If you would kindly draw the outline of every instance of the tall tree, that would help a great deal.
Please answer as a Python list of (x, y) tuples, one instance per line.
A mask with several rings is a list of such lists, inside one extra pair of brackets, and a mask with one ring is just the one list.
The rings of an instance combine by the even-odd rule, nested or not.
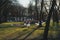
[(41, 1), (41, 7), (40, 14), (39, 18), (40, 16), (39, 21), (39, 26), (42, 27), (42, 22), (41, 22), (43, 18), (43, 12), (44, 0)]
[(28, 9), (29, 16), (32, 17), (32, 2), (30, 1)]
[(38, 14), (39, 16), (38, 10), (37, 3), (38, 5), (38, 0), (35, 0), (35, 5), (36, 17), (37, 21), (39, 17)]
[(2, 23), (2, 20), (1, 20), (3, 17), (2, 18), (3, 14), (3, 11), (8, 3), (8, 0), (1, 0), (0, 5), (0, 12), (1, 16), (0, 14), (0, 23)]
[[(48, 34), (50, 21), (51, 16), (55, 9), (56, 4), (56, 0), (52, 0), (52, 5), (47, 18), (45, 30), (44, 31), (43, 40), (48, 40)], [(54, 14), (55, 14), (55, 13), (54, 12)]]

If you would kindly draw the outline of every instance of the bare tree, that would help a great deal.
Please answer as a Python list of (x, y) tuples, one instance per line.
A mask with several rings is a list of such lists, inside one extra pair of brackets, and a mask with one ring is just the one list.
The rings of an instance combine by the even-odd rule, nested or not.
[[(3, 14), (3, 10), (6, 8), (8, 1), (9, 0), (1, 0), (0, 5), (0, 15), (1, 13), (0, 18), (0, 23), (2, 23)], [(5, 16), (4, 16), (5, 18), (7, 17)]]
[[(49, 23), (50, 24), (51, 15), (51, 16), (55, 9), (55, 6), (56, 6), (56, 0), (52, 0), (52, 5), (47, 18), (47, 21), (46, 21), (46, 26), (44, 31), (43, 40), (48, 40)], [(53, 13), (57, 15), (56, 13)], [(56, 19), (57, 21), (58, 19)], [(57, 17), (56, 17), (57, 18)]]

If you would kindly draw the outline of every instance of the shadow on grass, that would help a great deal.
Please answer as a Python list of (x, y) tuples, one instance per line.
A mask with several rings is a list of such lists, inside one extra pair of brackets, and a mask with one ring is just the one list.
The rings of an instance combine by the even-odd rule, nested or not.
[(31, 34), (39, 28), (41, 27), (38, 27), (34, 29), (25, 36), (22, 40), (26, 40)]
[[(48, 36), (48, 40), (60, 40), (60, 35), (59, 34), (54, 38), (50, 36), (49, 38)], [(44, 34), (40, 35), (39, 36), (32, 39), (33, 40), (43, 40), (43, 35)], [(53, 34), (52, 36), (54, 36)]]
[(60, 40), (60, 31), (56, 32), (58, 33), (57, 36), (57, 38), (55, 39)]
[[(31, 31), (29, 31), (26, 29), (21, 32), (18, 31), (18, 33), (16, 32), (12, 34), (7, 37), (3, 38), (6, 40), (16, 40), (21, 37), (30, 32)], [(15, 34), (16, 33), (17, 33), (15, 37), (9, 38), (8, 37)]]

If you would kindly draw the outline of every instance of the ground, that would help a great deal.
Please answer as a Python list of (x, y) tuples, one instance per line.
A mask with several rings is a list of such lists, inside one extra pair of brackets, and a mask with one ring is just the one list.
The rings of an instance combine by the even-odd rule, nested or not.
[[(26, 39), (26, 40), (38, 40), (43, 38), (44, 29), (45, 27), (38, 28), (37, 30), (35, 25), (31, 25), (28, 29), (27, 27), (21, 27), (21, 26), (18, 26), (18, 27), (17, 26), (11, 26), (11, 24), (21, 24), (22, 26), (23, 22), (7, 22), (7, 23), (2, 23), (2, 24), (0, 24), (0, 40), (23, 40), (23, 39)], [(56, 29), (52, 27), (51, 26), (49, 31), (48, 38), (56, 38), (58, 34), (59, 31), (56, 31)], [(44, 25), (46, 25), (44, 24)], [(52, 24), (51, 25), (52, 26)], [(36, 30), (35, 29), (36, 29)], [(54, 29), (54, 30), (53, 30)]]

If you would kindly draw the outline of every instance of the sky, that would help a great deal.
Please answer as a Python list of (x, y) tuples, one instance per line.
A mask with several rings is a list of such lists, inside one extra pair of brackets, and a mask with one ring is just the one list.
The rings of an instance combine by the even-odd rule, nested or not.
[[(18, 0), (19, 3), (25, 7), (29, 7), (28, 6), (31, 0)], [(48, 1), (50, 0), (46, 0)]]
[(18, 0), (19, 3), (25, 7), (29, 7), (28, 6), (31, 0)]

